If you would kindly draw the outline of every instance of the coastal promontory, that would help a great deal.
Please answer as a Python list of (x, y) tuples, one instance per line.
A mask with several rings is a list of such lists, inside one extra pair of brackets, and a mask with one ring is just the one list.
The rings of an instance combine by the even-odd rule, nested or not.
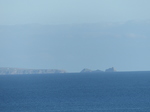
[[(93, 70), (86, 68), (83, 69), (83, 71), (82, 69), (80, 73), (99, 73), (104, 72), (104, 71), (98, 69), (97, 70)], [(112, 72), (116, 72), (116, 69), (114, 67), (106, 69), (105, 72)]]
[(27, 69), (17, 68), (13, 68), (1, 67), (0, 70), (0, 75), (15, 74), (43, 74), (58, 73), (66, 73), (66, 71), (65, 70), (55, 69)]
[[(17, 74), (21, 75), (26, 74), (47, 74), (62, 73), (69, 73), (65, 71), (66, 70), (56, 69), (31, 69), (17, 68), (2, 67), (0, 67), (0, 75), (10, 75)], [(98, 70), (93, 70), (86, 68), (85, 68), (78, 73), (95, 73), (110, 72), (116, 72), (116, 70), (113, 66), (112, 68), (109, 68), (104, 71), (97, 69)]]

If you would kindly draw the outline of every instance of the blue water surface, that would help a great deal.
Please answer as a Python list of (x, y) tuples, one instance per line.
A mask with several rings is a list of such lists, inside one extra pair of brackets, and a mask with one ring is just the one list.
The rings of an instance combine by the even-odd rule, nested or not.
[(38, 75), (37, 74), (31, 75), (0, 75), (0, 112), (150, 112), (150, 72), (115, 72), (113, 73), (91, 73), (87, 74), (83, 73), (48, 74), (44, 74)]

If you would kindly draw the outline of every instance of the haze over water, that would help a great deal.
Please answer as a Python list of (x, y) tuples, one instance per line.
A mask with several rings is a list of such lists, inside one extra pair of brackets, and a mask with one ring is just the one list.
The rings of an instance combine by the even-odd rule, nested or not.
[(114, 1), (110, 0), (74, 0), (76, 1), (68, 0), (62, 0), (64, 1), (56, 0), (29, 0), (23, 1), (15, 0), (11, 1), (5, 0), (1, 0), (0, 3), (0, 48), (1, 52), (0, 63), (0, 67), (26, 68), (51, 69), (63, 69), (70, 72), (76, 72), (80, 71), (84, 68), (105, 70), (107, 68), (111, 67), (115, 67), (119, 71), (145, 71), (149, 70), (150, 63), (149, 59), (150, 55), (149, 48), (150, 50), (150, 36), (149, 32), (150, 26), (150, 17), (149, 13), (150, 7), (149, 8), (150, 1), (146, 0), (127, 0), (123, 1), (117, 0)]

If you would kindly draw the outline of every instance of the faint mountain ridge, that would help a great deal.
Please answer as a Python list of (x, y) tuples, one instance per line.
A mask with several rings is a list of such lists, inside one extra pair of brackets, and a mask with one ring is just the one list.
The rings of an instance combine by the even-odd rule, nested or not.
[(44, 35), (44, 38), (49, 37), (55, 37), (59, 38), (63, 36), (64, 37), (82, 38), (93, 37), (91, 38), (95, 37), (99, 38), (100, 37), (116, 37), (116, 35), (120, 35), (122, 37), (128, 37), (128, 34), (133, 33), (139, 36), (143, 35), (147, 37), (149, 37), (150, 36), (148, 28), (149, 30), (150, 26), (150, 20), (141, 21), (137, 21), (133, 20), (135, 21), (119, 22), (112, 22), (87, 24), (68, 25), (45, 25), (35, 24), (17, 25), (0, 25), (0, 29), (1, 33), (0, 36), (3, 37), (11, 37), (15, 36), (20, 37), (33, 37), (34, 34), (34, 36), (43, 37)]

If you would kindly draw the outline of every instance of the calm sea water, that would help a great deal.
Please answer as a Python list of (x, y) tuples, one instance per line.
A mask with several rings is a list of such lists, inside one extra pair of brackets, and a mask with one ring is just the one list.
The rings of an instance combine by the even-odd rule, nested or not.
[(63, 74), (31, 75), (0, 75), (0, 112), (150, 112), (150, 72), (126, 72), (122, 73), (118, 71), (117, 73), (81, 74), (77, 73), (71, 74)]

